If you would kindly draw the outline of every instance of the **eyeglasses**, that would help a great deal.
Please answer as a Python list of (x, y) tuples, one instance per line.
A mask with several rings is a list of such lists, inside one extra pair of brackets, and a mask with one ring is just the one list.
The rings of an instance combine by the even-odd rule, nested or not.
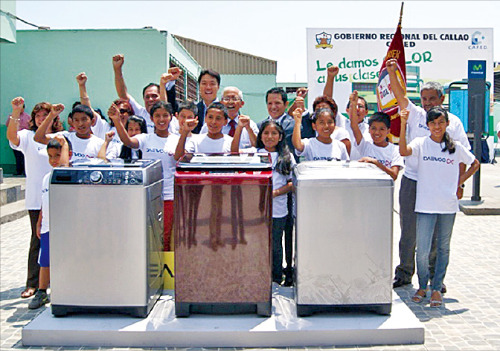
[(126, 113), (130, 114), (130, 111), (127, 109), (121, 109), (119, 110), (120, 114), (122, 114)]
[(224, 97), (223, 96), (222, 101), (227, 102), (233, 101), (234, 102), (238, 102), (242, 100), (238, 97)]

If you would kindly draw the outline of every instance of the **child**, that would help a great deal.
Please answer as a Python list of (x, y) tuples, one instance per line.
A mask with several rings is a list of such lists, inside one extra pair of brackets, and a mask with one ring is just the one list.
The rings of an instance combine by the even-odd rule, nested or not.
[(315, 138), (301, 139), (301, 128), (303, 109), (298, 109), (294, 110), (293, 115), (295, 122), (292, 139), (296, 154), (299, 156), (303, 155), (306, 161), (315, 160), (326, 160), (330, 161), (335, 160), (349, 160), (349, 155), (345, 145), (341, 142), (331, 137), (335, 129), (335, 115), (330, 109), (320, 108), (315, 113), (312, 120), (312, 126), (317, 135)]
[(387, 141), (387, 137), (390, 131), (390, 116), (381, 112), (374, 113), (369, 119), (368, 123), (369, 127), (369, 131), (372, 141), (368, 141), (363, 138), (363, 134), (359, 127), (357, 109), (356, 104), (358, 100), (358, 95), (356, 90), (350, 96), (350, 114), (352, 121), (351, 126), (354, 136), (357, 149), (361, 155), (360, 162), (372, 163), (396, 180), (400, 169), (404, 166), (403, 159), (399, 153), (399, 151), (395, 145)]
[[(292, 189), (291, 174), (295, 161), (290, 152), (285, 140), (285, 134), (281, 126), (273, 120), (269, 119), (263, 122), (259, 131), (256, 142), (257, 152), (268, 152), (271, 156), (273, 173), (272, 174), (273, 181), (272, 232), (272, 245), (273, 257), (272, 280), (278, 284), (282, 284), (283, 274), (283, 269), (282, 265), (283, 259), (282, 236), (285, 229), (286, 219), (288, 214), (287, 201), (287, 195)], [(240, 120), (235, 135), (232, 146), (232, 151), (237, 152), (243, 123), (241, 118)]]
[(110, 110), (109, 116), (114, 122), (120, 138), (124, 145), (132, 148), (141, 150), (143, 159), (161, 160), (163, 169), (163, 176), (164, 180), (163, 187), (164, 213), (164, 251), (170, 251), (174, 247), (170, 244), (173, 219), (173, 191), (175, 167), (174, 153), (179, 137), (168, 132), (169, 124), (172, 117), (172, 106), (168, 103), (157, 101), (151, 108), (151, 114), (154, 125), (154, 133), (144, 134), (144, 133), (133, 136), (129, 136), (122, 123), (116, 109)]
[[(39, 265), (40, 265), (38, 290), (28, 306), (29, 309), (37, 309), (50, 301), (47, 291), (50, 282), (49, 227), (49, 185), (51, 173), (49, 171), (43, 179), (41, 191), (42, 207), (37, 224), (37, 235), (40, 240)], [(69, 160), (71, 156), (71, 144), (61, 135), (57, 135), (47, 143), (47, 151), (50, 167), (56, 167), (69, 166)]]
[[(406, 128), (409, 112), (405, 109), (401, 111), (401, 128), (399, 148), (402, 156), (411, 156), (418, 161), (417, 174), (418, 178), (415, 211), (417, 215), (417, 271), (419, 283), (419, 287), (412, 299), (416, 303), (421, 303), (426, 296), (426, 291), (429, 279), (429, 255), (433, 238), (433, 234), (436, 228), (437, 255), (434, 276), (431, 282), (432, 293), (430, 303), (430, 307), (440, 307), (442, 303), (441, 290), (449, 259), (451, 235), (456, 214), (458, 210), (457, 186), (459, 187), (479, 169), (479, 162), (474, 157), (462, 144), (454, 142), (445, 130), (449, 124), (448, 113), (441, 107), (433, 107), (427, 113), (427, 126), (430, 132), (431, 136), (415, 138), (408, 146), (406, 142)], [(460, 163), (471, 165), (464, 173), (460, 175)]]
[[(108, 131), (105, 135), (105, 140), (99, 152), (98, 157), (104, 160), (110, 160), (119, 158), (125, 160), (133, 160), (142, 159), (142, 150), (134, 150), (122, 143), (118, 136), (119, 143), (114, 143), (112, 142), (118, 134), (113, 131)], [(142, 133), (147, 133), (147, 128), (145, 120), (141, 117), (133, 115), (127, 119), (125, 126), (128, 135), (132, 137)], [(117, 109), (117, 105), (112, 105), (110, 109)], [(119, 111), (114, 111), (111, 113), (119, 113)], [(109, 116), (109, 109), (108, 113)]]
[[(92, 121), (94, 117), (94, 113), (90, 107), (83, 105), (76, 105), (72, 110), (70, 117), (72, 121), (72, 125), (76, 131), (70, 132), (65, 131), (60, 133), (64, 136), (71, 142), (73, 150), (71, 161), (86, 160), (97, 157), (100, 149), (104, 141), (92, 134), (91, 129)], [(51, 135), (47, 136), (45, 132), (47, 127), (57, 115), (64, 110), (64, 105), (60, 104), (55, 106), (56, 110), (50, 113), (37, 131), (34, 137), (34, 140), (45, 145), (48, 144)]]

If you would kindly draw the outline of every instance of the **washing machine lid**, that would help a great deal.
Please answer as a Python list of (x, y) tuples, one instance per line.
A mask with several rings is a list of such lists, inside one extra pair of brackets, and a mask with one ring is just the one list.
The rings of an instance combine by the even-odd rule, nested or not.
[(266, 153), (216, 153), (212, 154), (198, 153), (187, 153), (177, 162), (177, 170), (206, 170), (210, 169), (241, 170), (271, 170), (272, 166), (270, 154)]
[(153, 164), (156, 160), (147, 159), (129, 160), (118, 159), (114, 159), (107, 161), (97, 158), (93, 158), (93, 159), (78, 161), (72, 163), (72, 167), (100, 168), (117, 167), (122, 167), (129, 168), (133, 167), (138, 168), (145, 168)]

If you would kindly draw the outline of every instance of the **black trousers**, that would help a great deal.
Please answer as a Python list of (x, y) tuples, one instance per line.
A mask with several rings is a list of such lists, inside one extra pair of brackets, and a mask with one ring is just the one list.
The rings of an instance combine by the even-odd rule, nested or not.
[(40, 210), (28, 210), (31, 226), (31, 237), (28, 258), (28, 270), (26, 286), (28, 288), (38, 288), (39, 284), (39, 272), (40, 268), (38, 262), (39, 253), (40, 245), (40, 241), (37, 236), (36, 233), (37, 222), (40, 214)]

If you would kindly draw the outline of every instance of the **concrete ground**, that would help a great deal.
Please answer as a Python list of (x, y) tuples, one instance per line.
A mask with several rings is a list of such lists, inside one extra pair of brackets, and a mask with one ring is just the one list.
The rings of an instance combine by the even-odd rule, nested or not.
[[(395, 291), (425, 326), (425, 341), (424, 345), (364, 346), (355, 347), (335, 346), (298, 349), (328, 350), (333, 349), (354, 350), (500, 350), (500, 215), (467, 215), (459, 212), (456, 219), (452, 241), (450, 264), (445, 281), (448, 288), (443, 307), (439, 309), (430, 309), (428, 300), (422, 304), (416, 304), (410, 301), (416, 285), (416, 276), (413, 280), (414, 285), (395, 289)], [(1, 225), (0, 250), (1, 267), (0, 284), (0, 350), (28, 349), (23, 347), (21, 341), (21, 329), (39, 313), (44, 309), (33, 311), (27, 309), (28, 301), (19, 297), (24, 287), (26, 275), (26, 262), (30, 232), (28, 216)], [(500, 165), (482, 165), (482, 173), (481, 194), (486, 202), (500, 209)], [(398, 206), (395, 206), (394, 227), (394, 266), (398, 263), (399, 220), (398, 213)], [(133, 349), (115, 348), (55, 348), (31, 347), (29, 349), (50, 350), (162, 350), (146, 348)], [(470, 194), (471, 185), (469, 180), (466, 189), (466, 195)], [(297, 348), (287, 348), (292, 351)]]

